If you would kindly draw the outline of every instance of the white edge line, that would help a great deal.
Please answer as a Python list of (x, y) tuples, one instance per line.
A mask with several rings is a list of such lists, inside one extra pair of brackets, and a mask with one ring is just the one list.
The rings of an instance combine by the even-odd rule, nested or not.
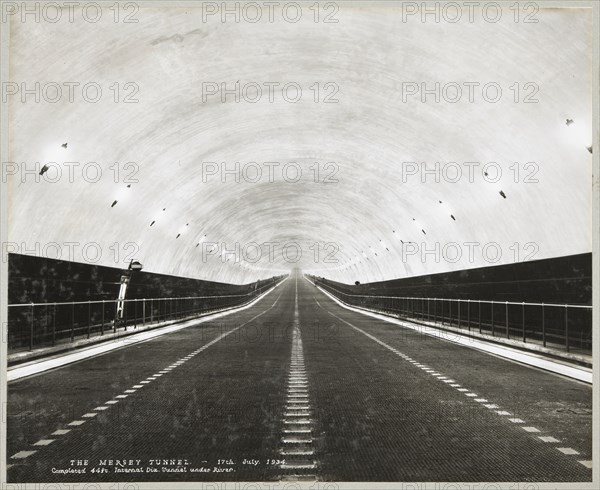
[[(432, 337), (489, 353), (552, 372), (590, 384), (592, 384), (592, 373), (583, 369), (566, 365), (537, 357), (518, 350), (506, 347), (494, 345), (474, 339), (465, 337), (459, 334), (459, 338), (445, 338), (440, 335), (441, 330), (430, 327), (435, 333), (426, 331), (425, 329), (397, 319), (380, 314), (353, 307), (345, 304), (318, 285), (317, 288), (345, 309), (401, 326), (405, 328), (409, 328)], [(303, 277), (309, 282), (315, 284), (307, 278)]]
[(13, 381), (72, 363), (92, 357), (104, 354), (108, 352), (135, 344), (147, 341), (163, 335), (205, 322), (209, 321), (244, 310), (253, 306), (285, 281), (287, 277), (251, 302), (241, 307), (234, 307), (228, 310), (194, 319), (181, 324), (173, 325), (142, 332), (114, 341), (109, 340), (101, 345), (86, 348), (76, 352), (30, 365), (21, 367), (17, 366), (7, 370), (7, 382)]

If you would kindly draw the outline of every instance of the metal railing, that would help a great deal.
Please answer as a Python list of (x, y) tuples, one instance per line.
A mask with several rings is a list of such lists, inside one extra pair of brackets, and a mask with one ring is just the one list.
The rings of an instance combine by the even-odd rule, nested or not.
[(321, 280), (311, 277), (315, 283), (348, 305), (373, 310), (396, 317), (442, 326), (450, 326), (485, 335), (535, 343), (545, 346), (559, 347), (568, 351), (575, 349), (590, 353), (592, 348), (592, 305), (541, 303), (419, 297), (366, 295), (350, 294), (340, 290)]
[(8, 304), (8, 349), (10, 353), (74, 341), (83, 338), (87, 338), (134, 329), (149, 328), (162, 322), (171, 321), (179, 321), (231, 307), (243, 305), (253, 300), (265, 290), (277, 284), (281, 279), (277, 278), (245, 294), (187, 297), (172, 297), (137, 299), (126, 299), (122, 320), (115, 321), (118, 300), (98, 300), (67, 302)]

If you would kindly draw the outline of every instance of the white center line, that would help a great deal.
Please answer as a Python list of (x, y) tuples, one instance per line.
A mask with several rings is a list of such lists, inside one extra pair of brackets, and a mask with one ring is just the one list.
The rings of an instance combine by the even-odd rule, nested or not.
[(296, 276), (296, 285), (294, 315), (294, 326), (292, 334), (292, 348), (289, 379), (287, 387), (286, 405), (284, 411), (283, 425), (281, 442), (283, 447), (280, 452), (286, 459), (278, 466), (284, 473), (279, 476), (280, 481), (300, 478), (312, 480), (316, 480), (316, 475), (304, 473), (308, 470), (314, 470), (318, 465), (313, 458), (314, 452), (312, 445), (312, 426), (313, 422), (310, 409), (307, 378), (305, 374), (302, 340), (299, 325), (297, 281)]

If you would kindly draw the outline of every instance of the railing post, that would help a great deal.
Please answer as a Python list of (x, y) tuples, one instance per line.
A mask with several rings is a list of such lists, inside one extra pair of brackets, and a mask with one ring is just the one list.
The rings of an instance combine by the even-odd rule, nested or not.
[(568, 353), (570, 349), (569, 340), (568, 334), (569, 336), (568, 325), (568, 305), (565, 304), (565, 345)]
[(467, 302), (467, 319), (468, 329), (469, 333), (471, 331), (470, 320), (470, 299), (468, 299)]
[(492, 336), (495, 336), (495, 332), (494, 315), (494, 301), (492, 301), (491, 304), (491, 322), (492, 332)]
[(146, 299), (142, 299), (143, 303), (141, 304), (143, 305), (142, 308), (142, 326), (145, 325), (145, 320), (146, 316), (145, 315), (146, 303)]
[(505, 316), (506, 330), (506, 334), (508, 339), (510, 338), (509, 327), (508, 305), (508, 301), (506, 301), (505, 304)]
[(522, 330), (523, 342), (526, 342), (525, 320), (525, 304), (526, 303), (522, 302)]
[(91, 302), (92, 301), (88, 300), (88, 321), (87, 336), (88, 340), (90, 338), (91, 326)]
[(481, 318), (481, 300), (478, 300), (478, 321), (479, 331), (480, 335), (482, 333)]
[(459, 299), (457, 300), (458, 304), (457, 306), (458, 308), (458, 328), (462, 327), (461, 326), (461, 300)]
[(102, 300), (102, 318), (101, 331), (101, 335), (104, 335), (105, 314), (105, 300)]
[(153, 320), (153, 298), (151, 298), (150, 301), (151, 301), (150, 308), (150, 324), (152, 324)]
[(71, 342), (73, 342), (74, 338), (74, 332), (75, 314), (75, 307), (73, 302), (72, 304), (72, 313), (71, 332)]
[(55, 344), (56, 323), (56, 303), (54, 303), (53, 308), (53, 319), (52, 338), (52, 346), (56, 345)]
[(34, 325), (34, 303), (31, 303), (31, 314), (29, 344), (29, 351), (33, 350), (33, 345)]
[(543, 346), (546, 347), (546, 340), (545, 321), (545, 312), (544, 303), (542, 303), (542, 332)]

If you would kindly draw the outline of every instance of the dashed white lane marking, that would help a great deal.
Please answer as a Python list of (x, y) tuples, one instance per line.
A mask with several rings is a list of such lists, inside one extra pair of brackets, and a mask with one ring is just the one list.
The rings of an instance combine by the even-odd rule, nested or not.
[(557, 450), (564, 454), (569, 455), (575, 455), (579, 454), (579, 452), (569, 447), (558, 447)]
[[(190, 354), (167, 367), (136, 385), (132, 386), (133, 389), (128, 389), (124, 390), (123, 394), (116, 395), (114, 400), (110, 400), (104, 403), (104, 405), (93, 408), (94, 412), (85, 413), (81, 417), (88, 420), (97, 416), (99, 412), (109, 409), (111, 405), (118, 403), (118, 399), (124, 399), (157, 378), (169, 372), (183, 364), (190, 358), (216, 343), (247, 324), (271, 310), (275, 306), (281, 294), (269, 308), (256, 315), (248, 321), (214, 339), (200, 348)], [(23, 459), (37, 452), (38, 451), (21, 451), (10, 458)], [(54, 439), (41, 439), (32, 446), (45, 446), (55, 441)], [(69, 426), (82, 426), (87, 420), (75, 420), (66, 425)], [(70, 432), (70, 429), (58, 429), (51, 435), (64, 435)], [(302, 360), (302, 356), (298, 359)]]
[(50, 439), (42, 439), (33, 444), (35, 446), (46, 446), (50, 444), (56, 440)]
[(580, 460), (577, 462), (581, 464), (584, 466), (589, 469), (592, 469), (593, 467), (593, 461), (589, 460)]
[(312, 444), (313, 441), (311, 437), (284, 437), (282, 440), (283, 443), (290, 444)]
[(559, 441), (559, 440), (553, 437), (549, 436), (538, 436), (540, 440), (544, 441), (542, 442), (553, 443), (558, 443)]
[[(444, 382), (448, 386), (454, 388), (459, 392), (481, 404), (488, 409), (493, 410), (497, 415), (504, 416), (510, 416), (512, 413), (505, 410), (499, 410), (500, 408), (497, 404), (489, 403), (487, 399), (483, 398), (475, 398), (476, 394), (447, 378), (443, 374), (436, 371), (425, 365), (414, 363), (412, 359), (398, 351), (379, 339), (328, 311), (329, 314), (384, 347), (398, 355), (404, 359), (408, 360), (435, 379)], [(581, 454), (574, 449), (568, 447), (555, 448), (565, 455), (576, 455)], [(538, 433), (542, 432), (538, 428), (530, 426), (520, 426), (523, 430), (529, 433)], [(536, 436), (544, 442), (553, 443), (560, 442), (552, 436)], [(522, 424), (526, 423), (522, 419), (514, 417), (508, 417), (509, 421), (516, 424)], [(591, 469), (591, 463), (586, 460), (579, 461), (577, 462)]]
[(308, 463), (304, 464), (298, 463), (294, 464), (292, 463), (290, 464), (283, 465), (281, 466), (285, 466), (286, 469), (296, 470), (311, 469), (315, 469), (317, 464), (313, 463)]
[(11, 459), (22, 459), (26, 458), (31, 455), (37, 452), (38, 451), (20, 451), (12, 456)]

